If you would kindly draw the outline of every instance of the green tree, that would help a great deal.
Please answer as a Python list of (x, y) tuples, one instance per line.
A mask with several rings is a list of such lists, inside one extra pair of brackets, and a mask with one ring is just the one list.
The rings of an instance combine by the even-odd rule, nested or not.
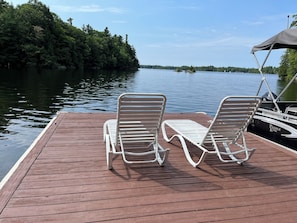
[(109, 69), (137, 69), (139, 66), (135, 51), (121, 36), (116, 35), (112, 36), (107, 26), (102, 32), (93, 29), (90, 25), (83, 26), (82, 29), (74, 27), (71, 23), (62, 21), (55, 13), (50, 12), (49, 8), (37, 0), (30, 0), (28, 3), (20, 5), (15, 8), (4, 1), (0, 0), (0, 67), (28, 67), (53, 68), (69, 68), (73, 69), (84, 68)]
[(20, 31), (22, 44), (21, 45), (22, 51), (24, 55), (26, 66), (46, 67), (51, 67), (55, 63), (54, 54), (53, 34), (54, 24), (54, 19), (52, 14), (49, 10), (45, 5), (38, 1), (29, 1), (29, 3), (21, 5), (16, 8), (16, 14), (17, 18), (21, 25)]
[(22, 62), (22, 51), (20, 47), (21, 42), (21, 35), (20, 33), (21, 25), (19, 21), (16, 17), (16, 12), (12, 6), (7, 6), (2, 0), (1, 4), (0, 21), (0, 66), (4, 67), (19, 66)]
[(297, 72), (297, 54), (296, 50), (292, 49), (288, 49), (289, 54), (288, 52), (289, 57), (288, 60), (289, 60), (289, 64), (287, 72), (287, 80), (290, 80)]
[(279, 70), (279, 77), (283, 80), (285, 80), (287, 77), (289, 62), (289, 54), (287, 50), (282, 56), (281, 59)]
[(6, 9), (10, 7), (9, 4), (5, 1), (4, 0), (0, 0), (0, 13), (4, 12)]
[[(286, 49), (285, 53), (282, 55), (279, 70), (279, 77), (283, 80), (290, 80), (297, 72), (297, 53), (295, 49)], [(294, 19), (291, 24), (290, 27), (293, 28), (297, 26), (297, 15), (294, 15), (293, 18)]]

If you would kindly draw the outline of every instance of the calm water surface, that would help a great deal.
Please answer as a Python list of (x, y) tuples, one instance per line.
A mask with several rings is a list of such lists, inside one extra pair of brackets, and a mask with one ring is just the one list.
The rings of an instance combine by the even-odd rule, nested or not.
[[(161, 92), (167, 96), (167, 103), (166, 112), (190, 112), (203, 111), (213, 116), (221, 99), (228, 95), (255, 95), (258, 89), (261, 78), (259, 74), (200, 72), (192, 74), (167, 70), (141, 69), (134, 73), (106, 73), (98, 71), (89, 72), (51, 71), (14, 71), (0, 70), (0, 181), (13, 165), (30, 145), (46, 125), (55, 115), (58, 111), (81, 112), (116, 112), (117, 99), (120, 94), (126, 92)], [(284, 84), (278, 80), (277, 75), (266, 75), (274, 92), (278, 93)], [(292, 94), (286, 95), (286, 99), (296, 100), (296, 86)], [(266, 93), (264, 88), (260, 95)]]

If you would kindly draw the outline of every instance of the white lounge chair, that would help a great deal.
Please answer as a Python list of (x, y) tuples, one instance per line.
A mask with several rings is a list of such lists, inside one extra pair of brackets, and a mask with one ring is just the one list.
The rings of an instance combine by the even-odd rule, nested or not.
[[(241, 164), (249, 159), (253, 153), (255, 149), (249, 149), (246, 144), (244, 133), (255, 112), (261, 103), (260, 97), (254, 96), (230, 96), (223, 99), (213, 120), (208, 128), (199, 124), (199, 123), (187, 119), (171, 120), (165, 120), (162, 124), (162, 131), (164, 139), (168, 142), (171, 142), (173, 138), (177, 137), (180, 141), (187, 159), (192, 166), (197, 167), (204, 159), (207, 154), (216, 154), (222, 162), (235, 162)], [(202, 153), (197, 162), (193, 160), (190, 153), (187, 145), (187, 141), (191, 143), (195, 146), (200, 149)], [(166, 131), (169, 126), (175, 133), (169, 138)]]
[(113, 169), (112, 164), (114, 156), (121, 155), (125, 163), (131, 164), (132, 163), (148, 163), (157, 162), (162, 166), (167, 158), (169, 150), (161, 147), (158, 143), (158, 136), (167, 98), (163, 94), (145, 93), (126, 93), (119, 96), (118, 101), (118, 105), (117, 118), (115, 119), (107, 120), (104, 124), (104, 139), (106, 143), (106, 156), (108, 169)]

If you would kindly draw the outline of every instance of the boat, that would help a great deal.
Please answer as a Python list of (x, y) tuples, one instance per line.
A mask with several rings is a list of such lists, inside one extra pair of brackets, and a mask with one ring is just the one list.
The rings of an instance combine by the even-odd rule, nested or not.
[[(272, 138), (291, 141), (296, 148), (297, 136), (297, 101), (288, 101), (282, 100), (282, 97), (291, 84), (295, 81), (297, 81), (297, 72), (293, 77), (277, 96), (271, 89), (265, 75), (263, 74), (262, 70), (269, 56), (273, 50), (278, 49), (297, 49), (297, 29), (291, 28), (282, 31), (260, 44), (253, 47), (251, 52), (255, 59), (262, 77), (257, 94), (258, 96), (263, 85), (267, 87), (267, 91), (262, 97), (262, 103), (260, 107), (257, 111), (251, 123), (250, 127), (253, 129), (257, 129), (261, 131)], [(259, 51), (265, 51), (267, 52), (266, 56), (261, 64), (260, 64), (256, 54)], [(297, 98), (297, 92), (296, 94), (296, 100)]]

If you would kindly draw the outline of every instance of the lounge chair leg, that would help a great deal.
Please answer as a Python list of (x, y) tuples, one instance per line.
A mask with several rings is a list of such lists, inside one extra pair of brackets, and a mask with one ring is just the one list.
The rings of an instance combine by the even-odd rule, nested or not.
[(199, 159), (198, 162), (195, 162), (192, 158), (190, 154), (185, 140), (181, 135), (177, 134), (174, 135), (170, 137), (172, 138), (169, 139), (166, 134), (166, 138), (164, 137), (167, 142), (171, 142), (173, 138), (177, 137), (179, 140), (182, 146), (184, 153), (186, 157), (186, 158), (191, 165), (196, 168), (197, 167), (198, 167), (201, 162), (205, 159), (206, 154), (207, 153), (203, 150), (202, 154)]
[[(186, 158), (191, 165), (196, 168), (200, 165), (201, 162), (203, 162), (207, 154), (207, 150), (202, 147), (198, 145), (198, 147), (202, 150), (202, 154), (197, 162), (194, 161), (191, 156), (188, 149), (185, 139), (179, 134), (175, 134), (173, 135), (169, 138), (166, 131), (166, 125), (167, 125), (166, 121), (164, 121), (161, 126), (161, 128), (164, 140), (167, 142), (171, 143), (172, 139), (176, 137), (180, 142), (182, 146), (184, 153), (186, 157)], [(197, 146), (196, 144), (195, 146)]]
[(105, 139), (106, 143), (106, 155), (107, 167), (109, 170), (113, 169), (112, 164), (112, 157), (113, 155), (111, 151), (110, 142), (109, 135), (106, 135)]
[[(244, 162), (250, 159), (250, 158), (253, 154), (255, 150), (256, 149), (248, 149), (246, 146), (245, 139), (243, 135), (242, 137), (244, 143), (243, 144), (243, 145), (236, 143), (234, 144), (241, 148), (241, 150), (234, 152), (232, 152), (228, 144), (224, 142), (223, 143), (224, 148), (226, 152), (222, 152), (220, 151), (216, 142), (213, 136), (211, 136), (212, 138), (212, 142), (217, 154), (218, 158), (223, 162), (235, 162), (240, 165), (243, 165)], [(239, 153), (244, 153), (246, 157), (242, 158), (238, 158), (237, 159), (236, 154), (241, 154)], [(224, 155), (225, 155), (229, 157), (229, 159), (225, 159), (221, 156)]]
[(159, 165), (163, 167), (165, 162), (167, 161), (169, 153), (169, 149), (165, 149), (165, 151), (162, 147), (162, 150), (158, 152), (157, 158)]

